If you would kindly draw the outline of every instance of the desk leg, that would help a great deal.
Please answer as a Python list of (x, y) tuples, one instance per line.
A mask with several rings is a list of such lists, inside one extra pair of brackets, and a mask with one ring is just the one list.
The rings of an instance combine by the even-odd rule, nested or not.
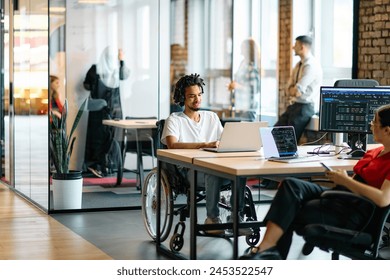
[(190, 259), (194, 260), (197, 258), (196, 253), (196, 245), (197, 225), (197, 217), (196, 196), (197, 176), (197, 172), (194, 170), (190, 169), (189, 171), (190, 187)]
[(138, 186), (141, 191), (144, 180), (144, 174), (143, 163), (142, 148), (139, 141), (139, 133), (137, 128), (136, 130), (136, 139), (137, 157), (137, 165), (139, 182)]
[(156, 205), (157, 211), (156, 220), (156, 229), (157, 227), (156, 236), (156, 248), (157, 252), (159, 251), (161, 244), (161, 230), (160, 232), (161, 224), (161, 163), (159, 160), (157, 163), (157, 198)]
[(122, 134), (123, 132), (122, 141), (122, 147), (119, 148), (122, 148), (120, 152), (121, 152), (122, 162), (117, 167), (117, 175), (116, 186), (122, 185), (121, 184), (123, 177), (124, 168), (125, 160), (127, 145), (127, 129), (123, 129)]
[(239, 221), (238, 217), (239, 213), (238, 208), (238, 190), (239, 186), (238, 185), (239, 179), (240, 178), (236, 177), (235, 178), (232, 182), (233, 206), (232, 204), (233, 225), (233, 259), (237, 259), (238, 257), (238, 235), (239, 237), (238, 230), (238, 225)]

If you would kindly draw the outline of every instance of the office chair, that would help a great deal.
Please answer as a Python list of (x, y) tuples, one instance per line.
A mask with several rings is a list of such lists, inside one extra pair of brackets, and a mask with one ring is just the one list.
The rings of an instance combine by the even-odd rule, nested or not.
[(335, 81), (334, 86), (335, 87), (372, 87), (379, 86), (379, 85), (378, 81), (371, 79), (341, 79), (343, 80), (339, 80)]
[[(161, 199), (160, 204), (161, 214), (160, 219), (161, 223), (160, 230), (160, 241), (162, 242), (166, 240), (170, 234), (174, 216), (179, 216), (179, 221), (174, 228), (170, 241), (170, 248), (172, 252), (179, 252), (182, 248), (184, 244), (185, 220), (190, 217), (190, 188), (189, 183), (185, 177), (180, 175), (180, 171), (177, 166), (163, 162), (161, 169)], [(157, 234), (156, 216), (157, 214), (157, 189), (158, 171), (155, 167), (147, 176), (143, 185), (142, 194), (142, 212), (145, 226), (148, 233), (153, 240), (156, 240)], [(257, 221), (256, 211), (253, 200), (250, 188), (246, 185), (245, 190), (245, 196), (244, 219), (247, 221)], [(229, 204), (230, 191), (231, 185), (221, 187), (221, 199), (218, 206), (221, 208), (221, 217), (229, 219), (231, 208)], [(260, 238), (260, 228), (253, 228), (253, 233), (245, 238), (248, 245), (253, 246), (259, 242)], [(196, 204), (205, 199), (204, 189), (198, 189), (196, 195)], [(197, 234), (203, 236), (209, 236), (226, 238), (230, 238), (233, 234), (217, 235), (210, 235), (202, 231), (198, 231)], [(165, 120), (161, 120), (157, 122), (157, 131), (160, 136), (164, 126)], [(179, 204), (174, 203), (180, 194), (186, 196), (186, 202)], [(159, 142), (159, 148), (167, 148)]]
[(297, 234), (302, 236), (306, 242), (302, 250), (303, 255), (309, 255), (315, 247), (327, 252), (332, 252), (331, 260), (338, 260), (340, 255), (353, 259), (365, 260), (374, 259), (380, 259), (379, 251), (381, 248), (382, 237), (385, 224), (390, 212), (390, 205), (382, 208), (378, 207), (371, 201), (363, 197), (353, 193), (345, 191), (334, 191), (330, 190), (323, 193), (322, 198), (327, 199), (357, 199), (369, 207), (370, 218), (362, 229), (358, 230), (351, 230), (339, 227), (331, 226), (324, 224), (310, 224), (305, 226), (302, 231), (297, 231)]

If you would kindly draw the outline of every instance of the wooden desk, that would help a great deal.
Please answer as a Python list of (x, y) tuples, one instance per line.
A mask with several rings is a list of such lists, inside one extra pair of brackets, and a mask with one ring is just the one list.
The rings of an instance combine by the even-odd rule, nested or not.
[(218, 176), (222, 176), (233, 180), (235, 176), (247, 177), (252, 176), (303, 176), (323, 175), (325, 170), (323, 166), (319, 163), (322, 161), (334, 169), (343, 169), (351, 172), (353, 167), (356, 164), (357, 160), (345, 160), (337, 159), (337, 157), (324, 157), (316, 156), (319, 161), (294, 163), (284, 163), (268, 161), (263, 158), (257, 157), (214, 158), (195, 158), (193, 162), (198, 171), (205, 171), (218, 174)]
[[(198, 229), (208, 227), (197, 223), (196, 194), (196, 179), (197, 172), (202, 172), (211, 174), (232, 180), (232, 191), (234, 199), (232, 207), (237, 210), (238, 201), (236, 187), (236, 183), (242, 177), (267, 176), (306, 175), (320, 175), (324, 173), (324, 168), (317, 162), (295, 163), (297, 164), (273, 162), (265, 160), (262, 156), (262, 152), (246, 153), (228, 153), (213, 153), (200, 150), (158, 150), (157, 155), (158, 159), (159, 177), (161, 169), (161, 162), (166, 162), (183, 166), (189, 168), (190, 194), (190, 259), (196, 259), (196, 234)], [(357, 160), (341, 160), (334, 157), (319, 157), (319, 160), (325, 160), (329, 166), (336, 168), (340, 168), (351, 171)], [(232, 211), (233, 217), (233, 258), (238, 258), (238, 215), (236, 210)], [(157, 230), (156, 243), (157, 251), (165, 253), (174, 258), (181, 258), (176, 254), (171, 252), (161, 244), (159, 233)], [(157, 229), (161, 226), (160, 215), (161, 186), (159, 178), (157, 190)], [(300, 147), (300, 154), (305, 152), (314, 148), (308, 146)], [(257, 226), (263, 226), (263, 222), (257, 222)]]
[(139, 174), (139, 178), (138, 187), (141, 191), (144, 180), (144, 173), (143, 164), (142, 151), (141, 146), (139, 142), (139, 131), (145, 129), (156, 129), (157, 127), (156, 125), (157, 119), (131, 119), (129, 120), (103, 120), (103, 124), (114, 127), (123, 129), (123, 137), (122, 142), (123, 140), (122, 153), (122, 166), (117, 169), (122, 168), (117, 173), (117, 180), (116, 185), (120, 185), (122, 180), (123, 173), (125, 160), (127, 140), (127, 131), (131, 129), (135, 130), (136, 139), (137, 159), (137, 170)]
[(103, 124), (120, 128), (125, 129), (147, 129), (156, 128), (156, 122), (159, 120), (155, 119), (133, 119), (129, 120), (103, 120)]
[(163, 161), (170, 162), (176, 164), (181, 164), (185, 163), (188, 164), (192, 164), (195, 158), (219, 158), (242, 157), (262, 157), (262, 151), (250, 152), (239, 152), (219, 153), (207, 151), (200, 149), (159, 149), (157, 152), (157, 157)]

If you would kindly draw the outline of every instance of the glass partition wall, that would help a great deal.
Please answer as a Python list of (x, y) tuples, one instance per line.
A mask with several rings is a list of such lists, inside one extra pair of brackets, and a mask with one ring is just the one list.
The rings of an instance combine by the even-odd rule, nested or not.
[[(0, 105), (1, 120), (0, 125), (2, 168), (1, 180), (46, 211), (54, 211), (51, 192), (51, 176), (52, 168), (48, 145), (50, 123), (49, 112), (49, 75), (58, 76), (58, 91), (61, 102), (67, 99), (69, 104), (69, 122), (72, 122), (82, 101), (88, 98), (88, 105), (76, 132), (76, 139), (70, 169), (83, 170), (83, 209), (124, 209), (141, 205), (141, 193), (135, 186), (136, 176), (131, 172), (125, 172), (121, 186), (115, 186), (116, 173), (108, 173), (102, 178), (97, 178), (88, 168), (86, 160), (88, 125), (100, 103), (84, 84), (88, 72), (102, 60), (102, 53), (109, 46), (117, 58), (116, 67), (119, 63), (119, 52), (128, 73), (116, 84), (120, 98), (121, 117), (148, 117), (167, 118), (170, 112), (181, 109), (172, 104), (171, 95), (175, 82), (185, 73), (199, 73), (206, 81), (204, 104), (205, 109), (215, 110), (222, 117), (233, 117), (232, 111), (255, 111), (255, 119), (268, 120), (271, 125), (276, 121), (278, 96), (277, 82), (278, 9), (279, 1), (268, 0), (51, 0), (0, 0), (1, 17), (0, 78), (2, 101)], [(254, 42), (251, 53), (253, 67), (259, 77), (253, 99), (245, 98), (240, 101), (236, 92), (229, 90), (228, 86), (232, 80), (238, 80), (241, 66), (246, 57), (242, 46), (249, 38)], [(315, 23), (331, 18), (340, 21), (339, 14), (331, 17), (325, 14), (340, 10), (326, 7), (321, 17), (317, 16)], [(323, 61), (333, 48), (324, 47), (321, 40), (316, 47)], [(136, 159), (127, 153), (124, 165), (127, 171), (135, 169)], [(352, 0), (322, 1), (328, 5), (345, 5), (350, 11)], [(145, 158), (145, 170), (151, 169), (153, 165), (149, 158)], [(119, 132), (116, 139), (122, 140)], [(257, 105), (251, 109), (252, 103)]]
[[(120, 186), (115, 185), (116, 176), (115, 171), (105, 174), (104, 178), (95, 178), (86, 165), (85, 154), (90, 112), (96, 110), (96, 98), (84, 84), (88, 71), (102, 61), (104, 49), (114, 50), (117, 66), (124, 65), (126, 72), (116, 86), (120, 95), (116, 100), (123, 119), (128, 116), (133, 117), (166, 117), (169, 112), (169, 70), (162, 73), (161, 69), (169, 69), (169, 56), (161, 57), (160, 52), (169, 53), (169, 39), (160, 39), (160, 30), (168, 35), (169, 0), (148, 0), (144, 1), (132, 0), (107, 0), (103, 1), (87, 0), (5, 0), (0, 2), (2, 14), (1, 27), (1, 67), (2, 102), (0, 110), (2, 115), (1, 130), (2, 181), (48, 213), (61, 210), (53, 207), (51, 172), (53, 168), (49, 151), (50, 108), (50, 76), (58, 77), (57, 90), (60, 103), (69, 102), (67, 125), (69, 129), (83, 100), (88, 99), (88, 105), (75, 133), (76, 139), (70, 164), (70, 169), (83, 171), (83, 198), (82, 209), (101, 209), (141, 207), (141, 194), (135, 185), (135, 174), (127, 171)], [(135, 159), (126, 155), (125, 169), (135, 169)], [(102, 76), (105, 82), (110, 83), (110, 77)], [(122, 136), (119, 131), (115, 139), (122, 140)], [(165, 96), (160, 95), (160, 91), (165, 92)], [(144, 168), (148, 168), (147, 161)]]
[[(102, 119), (125, 119), (126, 117), (139, 118), (151, 117), (160, 118), (160, 105), (159, 88), (164, 88), (164, 84), (160, 84), (160, 51), (161, 45), (159, 33), (160, 27), (160, 4), (165, 1), (152, 0), (140, 1), (136, 0), (68, 1), (51, 1), (50, 12), (50, 75), (58, 77), (60, 82), (59, 93), (62, 102), (67, 99), (69, 106), (68, 126), (69, 128), (82, 102), (88, 100), (87, 107), (75, 132), (76, 140), (71, 161), (71, 169), (83, 171), (82, 209), (99, 209), (141, 207), (141, 192), (136, 186), (136, 174), (132, 172), (125, 172), (121, 184), (116, 186), (116, 168), (110, 168), (106, 165), (111, 154), (113, 142), (117, 141), (123, 147), (123, 130), (110, 128), (102, 124)], [(136, 157), (128, 152), (124, 166), (126, 171), (135, 169)], [(145, 169), (151, 169), (150, 158), (145, 158)]]
[[(102, 60), (104, 50), (108, 48), (113, 50), (119, 60), (119, 52), (128, 73), (114, 86), (119, 89), (121, 117), (149, 117), (166, 118), (170, 112), (170, 93), (176, 79), (186, 73), (198, 72), (206, 78), (205, 107), (216, 111), (226, 117), (232, 116), (233, 98), (226, 85), (236, 78), (243, 55), (239, 47), (246, 38), (253, 38), (262, 52), (258, 64), (260, 79), (264, 81), (269, 78), (269, 82), (260, 82), (261, 92), (267, 91), (269, 96), (265, 99), (256, 94), (256, 100), (261, 106), (256, 108), (256, 118), (263, 119), (265, 112), (258, 109), (265, 106), (270, 114), (276, 116), (276, 77), (275, 72), (276, 50), (266, 45), (276, 45), (277, 23), (277, 1), (265, 0), (240, 1), (234, 0), (178, 0), (174, 1), (166, 0), (21, 0), (17, 1), (5, 0), (5, 19), (2, 28), (4, 75), (1, 80), (4, 84), (1, 112), (4, 116), (2, 125), (3, 181), (46, 211), (54, 212), (52, 197), (51, 173), (53, 168), (50, 157), (48, 145), (50, 122), (49, 114), (50, 90), (49, 76), (56, 76), (58, 80), (57, 90), (61, 103), (67, 100), (69, 105), (68, 128), (73, 120), (82, 101), (88, 98), (88, 105), (76, 131), (76, 140), (71, 162), (71, 169), (83, 171), (83, 198), (82, 209), (104, 209), (136, 207), (141, 206), (141, 193), (135, 186), (135, 174), (126, 171), (121, 186), (115, 186), (116, 173), (108, 173), (102, 178), (98, 178), (90, 171), (86, 162), (87, 141), (90, 121), (100, 101), (96, 102), (96, 98), (84, 84), (88, 72)], [(267, 44), (262, 47), (263, 25), (269, 21), (275, 36), (267, 37)], [(136, 160), (127, 153), (124, 167), (128, 170), (134, 169)], [(145, 161), (145, 169), (152, 168), (152, 162)], [(119, 132), (115, 139), (122, 140)]]
[(2, 76), (2, 100), (1, 104), (2, 124), (1, 128), (2, 152), (2, 180), (6, 183), (11, 185), (15, 190), (41, 207), (47, 210), (48, 200), (48, 184), (49, 180), (48, 171), (48, 89), (47, 79), (48, 75), (48, 4), (46, 0), (39, 0), (33, 1), (22, 0), (18, 1), (2, 1), (3, 8), (1, 37), (2, 43), (2, 64), (4, 76)]

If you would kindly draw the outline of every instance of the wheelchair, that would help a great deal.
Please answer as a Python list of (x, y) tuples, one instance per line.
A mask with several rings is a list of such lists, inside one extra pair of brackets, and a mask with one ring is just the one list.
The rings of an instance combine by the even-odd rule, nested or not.
[[(173, 217), (179, 215), (179, 221), (175, 226), (169, 242), (169, 247), (172, 252), (179, 252), (182, 248), (184, 244), (185, 221), (190, 215), (190, 202), (189, 185), (183, 176), (178, 176), (179, 172), (176, 166), (169, 164), (164, 164), (161, 169), (161, 198), (160, 205), (161, 209), (160, 224), (160, 241), (162, 242), (168, 239), (171, 232), (173, 224)], [(157, 231), (158, 231), (156, 223), (157, 213), (157, 181), (158, 179), (157, 168), (155, 168), (146, 176), (142, 191), (142, 211), (145, 228), (152, 239), (156, 241)], [(231, 213), (230, 199), (231, 191), (231, 185), (221, 187), (219, 206), (221, 219), (225, 222), (229, 220)], [(242, 214), (244, 215), (244, 221), (258, 221), (250, 188), (246, 185), (245, 190), (244, 210)], [(251, 235), (246, 236), (247, 245), (254, 246), (260, 241), (260, 227), (254, 227)], [(233, 236), (231, 232), (220, 235), (211, 235), (199, 230), (196, 235), (203, 236), (207, 236), (229, 238)], [(205, 197), (204, 190), (201, 189), (196, 192), (196, 203), (201, 202)], [(179, 195), (186, 195), (186, 203), (174, 205)]]

